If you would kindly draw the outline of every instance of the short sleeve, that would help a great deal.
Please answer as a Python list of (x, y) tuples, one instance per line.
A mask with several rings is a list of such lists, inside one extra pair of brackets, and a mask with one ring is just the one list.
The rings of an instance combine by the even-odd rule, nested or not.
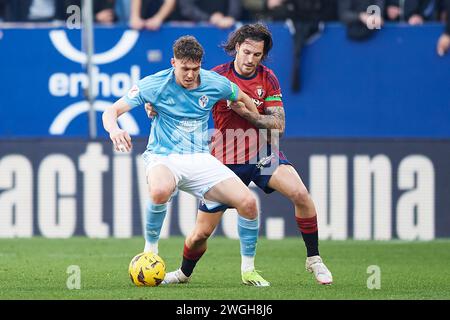
[(234, 101), (232, 102), (237, 101), (238, 98), (239, 88), (236, 84), (230, 81), (231, 90), (231, 94), (227, 100)]
[(213, 86), (217, 88), (219, 91), (220, 99), (228, 100), (233, 101), (237, 101), (239, 91), (239, 87), (234, 83), (232, 82), (227, 78), (223, 76), (216, 73), (215, 72), (215, 76), (212, 80), (213, 82)]
[(266, 82), (267, 88), (267, 94), (265, 98), (264, 108), (273, 107), (283, 107), (282, 94), (279, 82), (276, 76), (271, 72), (269, 72), (267, 76), (267, 84)]
[(133, 85), (133, 86), (124, 97), (125, 100), (131, 108), (134, 108), (142, 105), (146, 102), (145, 101), (142, 95), (142, 82), (140, 81), (139, 80), (138, 84)]

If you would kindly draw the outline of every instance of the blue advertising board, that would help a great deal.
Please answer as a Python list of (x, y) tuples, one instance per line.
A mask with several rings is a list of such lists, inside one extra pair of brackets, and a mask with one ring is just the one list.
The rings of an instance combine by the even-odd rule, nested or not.
[[(450, 55), (440, 59), (435, 52), (436, 41), (443, 28), (439, 23), (418, 27), (387, 25), (372, 39), (363, 43), (350, 41), (346, 38), (344, 26), (338, 24), (327, 25), (323, 33), (306, 47), (302, 59), (302, 90), (298, 93), (291, 92), (290, 86), (293, 44), (288, 27), (283, 24), (271, 24), (275, 46), (267, 62), (279, 78), (286, 110), (286, 137), (406, 137), (450, 138)], [(87, 79), (83, 67), (87, 57), (81, 52), (81, 31), (61, 28), (12, 28), (0, 30), (0, 137), (44, 137), (55, 136), (88, 137), (87, 105), (83, 92)], [(226, 39), (230, 30), (222, 30), (209, 26), (186, 26), (167, 24), (158, 32), (136, 31), (118, 27), (97, 27), (95, 31), (94, 84), (99, 135), (105, 136), (100, 119), (100, 111), (125, 94), (132, 84), (140, 78), (170, 66), (172, 42), (179, 36), (189, 34), (195, 35), (205, 47), (206, 52), (203, 67), (210, 68), (230, 60), (219, 46)], [(121, 125), (133, 135), (144, 136), (148, 134), (150, 124), (141, 107), (121, 118)]]

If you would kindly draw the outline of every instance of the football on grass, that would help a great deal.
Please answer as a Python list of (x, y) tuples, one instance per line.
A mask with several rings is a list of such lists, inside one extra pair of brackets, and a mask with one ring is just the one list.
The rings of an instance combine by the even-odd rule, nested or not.
[(137, 286), (158, 286), (163, 280), (165, 276), (166, 270), (165, 264), (161, 257), (155, 254), (150, 252), (142, 253), (135, 256), (131, 261), (129, 265), (129, 274), (132, 282)]

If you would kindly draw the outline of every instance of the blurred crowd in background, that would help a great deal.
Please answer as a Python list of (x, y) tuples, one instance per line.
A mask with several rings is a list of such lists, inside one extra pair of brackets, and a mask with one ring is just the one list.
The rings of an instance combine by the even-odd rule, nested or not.
[[(347, 24), (358, 22), (366, 23), (368, 17), (367, 8), (372, 5), (377, 5), (382, 11), (381, 23), (388, 21), (404, 22), (413, 25), (419, 25), (429, 21), (446, 21), (449, 1), (445, 0), (299, 0), (93, 0), (96, 22), (102, 24), (125, 23), (136, 29), (144, 29), (157, 30), (164, 21), (177, 21), (208, 22), (220, 28), (229, 28), (237, 21), (275, 21), (289, 19), (296, 21), (340, 21)], [(0, 21), (7, 22), (37, 22), (64, 21), (69, 14), (66, 9), (72, 5), (81, 6), (81, 0), (0, 0)]]
[[(422, 24), (427, 21), (438, 20), (445, 20), (446, 8), (445, 0), (374, 0), (370, 1), (360, 0), (265, 0), (94, 0), (97, 23), (108, 23), (123, 22), (132, 24), (136, 27), (154, 29), (157, 25), (156, 21), (162, 22), (166, 20), (199, 21), (206, 21), (223, 28), (229, 28), (236, 20), (276, 20), (283, 19), (287, 17), (312, 19), (311, 14), (319, 15), (326, 20), (347, 22), (359, 10), (363, 9), (364, 13), (369, 5), (377, 5), (382, 8), (384, 19), (388, 21), (404, 21), (412, 25)], [(39, 22), (65, 19), (67, 8), (72, 5), (81, 6), (81, 0), (0, 0), (0, 20), (12, 22)], [(145, 24), (148, 19), (156, 20), (152, 23)]]
[[(237, 21), (247, 22), (260, 21), (266, 22), (285, 21), (289, 23), (294, 39), (294, 70), (300, 68), (299, 59), (302, 49), (309, 39), (320, 32), (326, 22), (341, 22), (347, 26), (347, 35), (351, 40), (360, 41), (368, 39), (386, 22), (397, 22), (417, 26), (429, 22), (442, 22), (446, 25), (442, 34), (437, 41), (436, 50), (441, 57), (450, 49), (450, 0), (93, 0), (95, 19), (97, 24), (125, 24), (134, 29), (158, 30), (164, 22), (173, 21), (188, 23), (208, 23), (223, 29), (231, 28)], [(2, 23), (45, 22), (65, 22), (73, 12), (67, 9), (74, 5), (81, 7), (82, 0), (0, 0), (0, 28)], [(297, 92), (300, 87), (300, 78), (294, 78), (292, 82), (292, 89)], [(301, 73), (295, 72), (296, 77)]]

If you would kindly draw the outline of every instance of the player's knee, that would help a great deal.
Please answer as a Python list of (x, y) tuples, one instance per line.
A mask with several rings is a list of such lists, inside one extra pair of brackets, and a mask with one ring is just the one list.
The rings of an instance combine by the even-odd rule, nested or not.
[(252, 194), (250, 194), (243, 199), (242, 199), (240, 203), (240, 207), (238, 209), (240, 215), (247, 219), (253, 220), (257, 218), (258, 216), (258, 211), (256, 199)]
[(150, 195), (151, 199), (154, 204), (162, 204), (167, 203), (170, 198), (172, 192), (164, 188), (158, 187), (153, 187), (150, 191)]
[(294, 204), (294, 205), (299, 206), (304, 206), (308, 205), (311, 200), (310, 194), (306, 188), (299, 188), (295, 190), (289, 195), (289, 197)]

